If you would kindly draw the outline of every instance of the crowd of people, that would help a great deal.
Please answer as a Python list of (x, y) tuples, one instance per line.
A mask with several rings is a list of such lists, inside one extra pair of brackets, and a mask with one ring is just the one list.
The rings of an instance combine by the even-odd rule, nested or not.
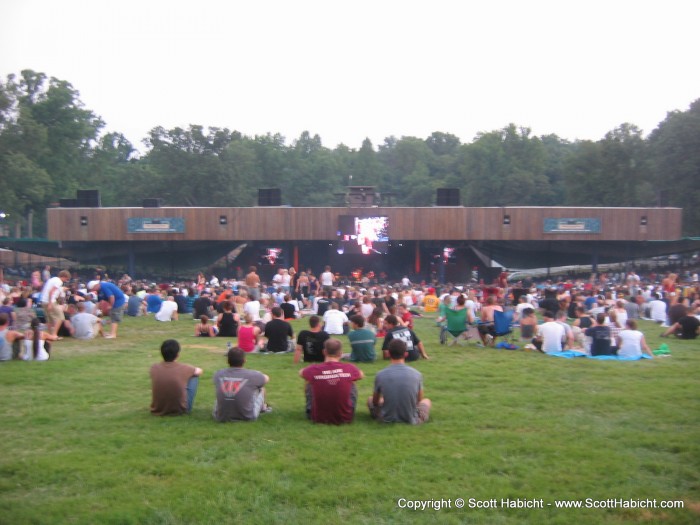
[[(158, 284), (123, 276), (114, 282), (102, 271), (83, 283), (65, 269), (52, 276), (49, 268), (33, 273), (31, 281), (10, 286), (3, 283), (0, 293), (0, 361), (16, 358), (41, 361), (50, 358), (52, 344), (64, 337), (116, 339), (119, 325), (130, 316), (152, 316), (154, 323), (194, 319), (194, 336), (238, 339), (227, 353), (228, 367), (214, 374), (217, 396), (214, 417), (219, 421), (255, 419), (269, 409), (263, 391), (270, 377), (244, 368), (248, 352), (291, 353), (295, 362), (308, 364), (300, 373), (306, 381), (306, 411), (312, 421), (328, 423), (351, 422), (358, 399), (354, 383), (364, 377), (355, 363), (372, 362), (379, 356), (392, 364), (375, 379), (374, 395), (366, 402), (371, 415), (381, 420), (419, 423), (427, 420), (431, 402), (423, 397), (422, 375), (405, 363), (429, 358), (426, 348), (413, 329), (414, 317), (426, 315), (443, 324), (453, 311), (463, 311), (464, 330), (478, 333), (482, 346), (494, 345), (497, 312), (510, 312), (525, 345), (550, 354), (573, 348), (591, 355), (615, 355), (632, 358), (645, 354), (654, 357), (638, 325), (639, 319), (648, 319), (664, 326), (663, 337), (696, 338), (700, 332), (700, 290), (697, 273), (638, 276), (634, 271), (616, 275), (595, 275), (586, 279), (545, 280), (539, 283), (508, 282), (505, 272), (491, 284), (469, 282), (462, 284), (412, 283), (407, 276), (394, 284), (340, 282), (328, 265), (317, 279), (312, 270), (281, 269), (265, 284), (252, 265), (242, 280), (229, 280), (200, 274), (191, 281)], [(151, 409), (154, 414), (188, 413), (191, 409), (202, 369), (178, 363), (180, 344), (169, 339), (161, 347), (163, 361), (152, 368), (153, 401)], [(304, 318), (309, 327), (295, 335), (290, 320)], [(351, 350), (343, 354), (340, 335), (346, 335)]]

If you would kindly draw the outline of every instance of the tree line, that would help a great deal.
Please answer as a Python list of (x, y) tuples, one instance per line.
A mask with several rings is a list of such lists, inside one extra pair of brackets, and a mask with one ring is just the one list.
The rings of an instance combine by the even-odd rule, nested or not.
[(341, 144), (332, 149), (323, 146), (321, 137), (305, 131), (290, 143), (280, 134), (248, 136), (234, 130), (196, 125), (174, 129), (153, 128), (144, 139), (147, 149), (142, 156), (121, 133), (103, 133), (104, 121), (80, 102), (79, 93), (70, 83), (27, 69), (0, 82), (0, 211), (11, 214), (5, 221), (26, 223), (29, 213), (35, 217), (35, 235), (45, 233), (45, 209), (63, 197), (74, 197), (76, 189), (99, 189), (103, 206), (140, 206), (144, 198), (158, 197), (168, 206), (256, 206), (258, 188), (280, 187), (284, 204), (295, 206), (340, 206), (339, 195), (348, 184), (375, 186), (380, 193), (392, 193), (392, 206), (432, 206), (437, 188), (460, 188), (463, 206), (670, 206), (683, 208), (684, 233), (700, 236), (700, 98), (692, 103), (687, 111), (672, 111), (646, 138), (636, 125), (625, 122), (597, 141), (568, 141), (555, 135), (533, 136), (530, 129), (510, 124), (501, 129), (480, 133), (468, 144), (448, 132), (434, 132), (428, 138), (390, 136), (376, 146), (367, 138), (357, 150)]

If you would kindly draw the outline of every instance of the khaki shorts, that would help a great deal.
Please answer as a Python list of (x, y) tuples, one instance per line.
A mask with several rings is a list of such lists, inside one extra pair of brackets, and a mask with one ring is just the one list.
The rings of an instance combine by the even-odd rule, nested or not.
[(65, 320), (65, 315), (64, 311), (61, 306), (56, 303), (42, 303), (42, 308), (43, 308), (46, 319), (48, 325), (52, 326), (62, 322)]

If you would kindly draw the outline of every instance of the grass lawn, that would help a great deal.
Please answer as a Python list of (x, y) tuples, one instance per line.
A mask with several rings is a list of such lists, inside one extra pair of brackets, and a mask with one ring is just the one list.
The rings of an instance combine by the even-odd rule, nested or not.
[[(129, 318), (121, 325), (119, 339), (85, 342), (66, 340), (56, 343), (51, 361), (42, 363), (11, 362), (0, 365), (1, 418), (0, 493), (0, 524), (91, 524), (292, 523), (478, 523), (493, 524), (700, 523), (700, 341), (659, 340), (660, 328), (649, 323), (641, 323), (652, 349), (667, 341), (673, 357), (635, 362), (617, 362), (555, 358), (529, 352), (440, 346), (433, 320), (418, 319), (416, 329), (432, 359), (413, 364), (423, 373), (426, 396), (434, 400), (430, 423), (420, 427), (372, 423), (363, 403), (352, 425), (334, 427), (310, 424), (303, 415), (303, 385), (291, 355), (250, 355), (247, 366), (269, 374), (268, 399), (275, 410), (253, 423), (218, 424), (210, 418), (214, 399), (212, 374), (225, 366), (225, 340), (194, 338), (192, 320), (160, 324), (151, 318)], [(149, 365), (160, 360), (159, 345), (166, 338), (178, 338), (184, 348), (179, 360), (205, 369), (191, 416), (159, 418), (150, 415)], [(366, 376), (358, 385), (362, 401), (371, 394), (374, 376), (387, 363), (361, 364)], [(450, 508), (418, 510), (403, 507), (412, 500), (449, 500)], [(656, 508), (618, 508), (629, 500), (656, 500)], [(556, 508), (557, 500), (581, 500), (583, 508)], [(507, 501), (527, 500), (534, 508), (505, 508)], [(683, 508), (660, 508), (666, 500), (681, 501)], [(295, 332), (307, 325), (306, 320), (294, 321)]]

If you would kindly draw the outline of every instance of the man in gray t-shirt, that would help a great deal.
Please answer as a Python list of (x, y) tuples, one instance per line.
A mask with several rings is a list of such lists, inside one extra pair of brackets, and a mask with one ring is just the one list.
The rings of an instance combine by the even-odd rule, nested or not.
[(213, 378), (216, 394), (216, 400), (213, 413), (214, 419), (221, 422), (234, 421), (247, 421), (256, 420), (261, 412), (268, 412), (272, 410), (265, 404), (265, 391), (264, 386), (269, 380), (268, 376), (257, 371), (244, 369), (245, 359), (245, 352), (235, 346), (228, 351), (227, 358), (230, 367), (216, 372)]
[(100, 319), (94, 315), (85, 312), (85, 304), (81, 301), (77, 306), (78, 313), (73, 316), (70, 320), (73, 330), (73, 336), (77, 339), (92, 339), (98, 335), (103, 335), (102, 325)]
[(403, 422), (411, 424), (419, 424), (428, 421), (432, 401), (423, 397), (422, 375), (416, 370), (405, 364), (406, 344), (403, 340), (393, 339), (388, 346), (391, 365), (377, 373), (375, 379), (373, 396), (368, 399), (368, 407), (373, 418), (383, 422)]

